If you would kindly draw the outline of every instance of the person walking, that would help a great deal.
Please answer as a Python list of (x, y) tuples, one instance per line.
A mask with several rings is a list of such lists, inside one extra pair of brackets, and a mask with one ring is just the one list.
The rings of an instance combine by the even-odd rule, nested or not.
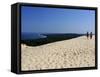
[(92, 39), (92, 31), (90, 34), (90, 39)]
[(88, 31), (86, 37), (87, 35), (87, 40), (89, 36), (89, 35)]

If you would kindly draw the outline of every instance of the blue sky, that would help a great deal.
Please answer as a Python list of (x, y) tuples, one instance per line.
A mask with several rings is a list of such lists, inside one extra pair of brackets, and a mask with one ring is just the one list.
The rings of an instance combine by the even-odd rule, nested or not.
[(23, 32), (34, 33), (32, 32), (37, 33), (86, 33), (88, 30), (88, 32), (92, 32), (95, 33), (95, 11), (93, 10), (86, 10), (70, 9), (66, 9), (52, 8), (36, 7), (22, 6), (21, 11), (21, 22), (22, 20), (21, 27), (21, 31)]

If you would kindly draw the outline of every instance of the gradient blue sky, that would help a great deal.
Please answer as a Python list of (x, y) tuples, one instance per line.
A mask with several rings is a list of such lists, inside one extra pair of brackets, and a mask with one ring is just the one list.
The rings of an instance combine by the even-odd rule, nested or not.
[(22, 20), (21, 26), (22, 24), (21, 29), (21, 31), (24, 32), (29, 32), (27, 33), (31, 32), (32, 34), (32, 32), (37, 33), (86, 33), (88, 30), (88, 32), (92, 32), (95, 33), (95, 11), (93, 10), (86, 10), (70, 9), (66, 9), (52, 8), (36, 7), (22, 6), (21, 11), (21, 22)]

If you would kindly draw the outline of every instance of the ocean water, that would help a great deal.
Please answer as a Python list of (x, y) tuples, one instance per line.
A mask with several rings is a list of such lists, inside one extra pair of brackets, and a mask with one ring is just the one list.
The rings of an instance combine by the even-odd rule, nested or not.
[(47, 38), (48, 37), (42, 34), (36, 33), (22, 33), (21, 36), (21, 40), (30, 40), (43, 38)]
[(80, 36), (83, 36), (83, 34), (67, 33), (22, 33), (21, 36), (21, 43), (28, 44), (26, 45), (33, 46), (37, 46), (45, 44), (54, 42), (59, 41), (71, 39), (76, 38)]

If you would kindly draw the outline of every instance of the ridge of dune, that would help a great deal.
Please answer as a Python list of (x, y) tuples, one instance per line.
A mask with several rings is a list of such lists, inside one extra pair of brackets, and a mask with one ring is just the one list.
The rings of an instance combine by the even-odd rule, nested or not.
[(39, 46), (33, 47), (35, 46), (29, 46), (22, 44), (21, 45), (21, 64), (22, 68), (20, 69), (25, 70), (33, 70), (50, 69), (69, 68), (86, 67), (90, 67), (95, 66), (95, 37), (94, 35), (92, 39), (87, 39), (86, 36), (83, 36), (79, 37), (67, 40), (60, 41), (47, 44)]

